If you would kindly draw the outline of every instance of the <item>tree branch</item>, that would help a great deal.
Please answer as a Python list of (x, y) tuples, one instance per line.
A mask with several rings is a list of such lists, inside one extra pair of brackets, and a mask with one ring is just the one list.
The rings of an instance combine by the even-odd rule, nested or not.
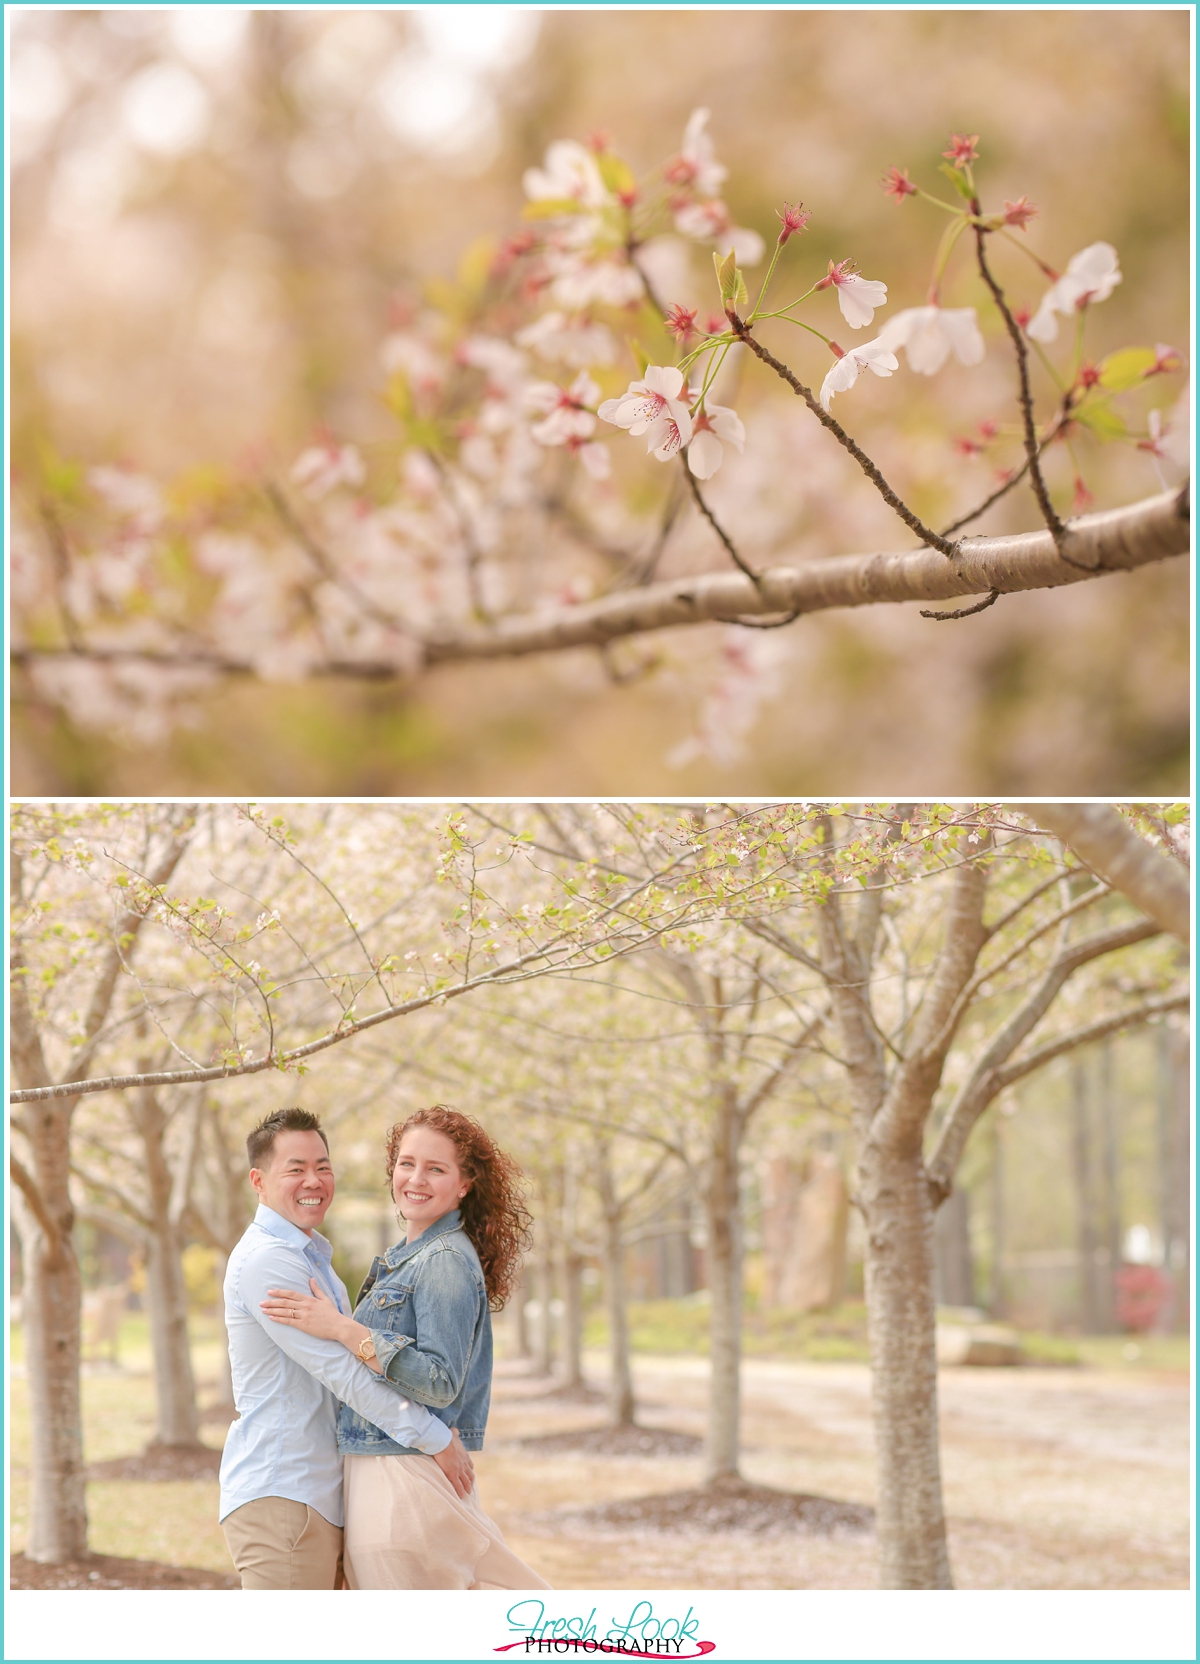
[[(798, 616), (830, 609), (892, 603), (939, 601), (996, 590), (1003, 594), (1059, 587), (1185, 554), (1190, 546), (1187, 490), (1070, 521), (1063, 541), (1074, 557), (1066, 566), (1047, 531), (962, 541), (952, 561), (928, 549), (819, 558), (794, 567), (773, 567), (760, 572), (757, 584), (739, 573), (704, 574), (613, 593), (594, 602), (528, 615), (510, 615), (489, 628), (467, 627), (428, 636), (420, 645), (425, 666), (514, 657), (605, 643), (645, 632), (717, 621), (737, 624), (748, 617), (792, 613)], [(35, 649), (21, 646), (10, 653), (14, 666), (81, 657), (93, 662), (158, 664), (173, 669), (193, 667), (223, 674), (255, 676), (254, 666), (211, 650), (150, 651), (117, 647)], [(410, 678), (410, 667), (384, 661), (341, 660), (314, 667), (312, 676), (378, 681)]]
[(49, 1260), (53, 1263), (57, 1260), (62, 1244), (61, 1231), (47, 1208), (36, 1181), (14, 1153), (10, 1152), (10, 1174), (46, 1237)]
[(998, 1090), (1002, 1090), (1065, 1053), (1124, 1029), (1176, 1010), (1186, 1010), (1190, 1003), (1190, 991), (1184, 990), (1173, 994), (1150, 999), (1071, 1031), (1017, 1060), (997, 1072)]
[(996, 1084), (1009, 1059), (1045, 1015), (1069, 978), (1086, 963), (1159, 934), (1159, 928), (1148, 920), (1096, 933), (1064, 948), (1049, 965), (1035, 987), (989, 1042), (954, 1098), (937, 1137), (927, 1168), (935, 1193), (942, 1198), (950, 1192), (952, 1178), (972, 1129), (1001, 1086)]
[(1190, 946), (1191, 898), (1188, 876), (1176, 861), (1138, 835), (1113, 806), (1106, 804), (1038, 804), (1022, 806), (1029, 819), (1061, 839), (1093, 873), (1113, 888), (1121, 892), (1143, 912), (1185, 944)]
[(804, 402), (822, 424), (854, 458), (889, 506), (916, 534), (924, 543), (951, 558), (955, 556), (955, 545), (933, 529), (926, 526), (903, 502), (887, 483), (879, 469), (803, 383), (778, 359), (756, 340), (745, 323), (734, 312), (726, 314), (734, 331), (758, 358), (774, 370)]

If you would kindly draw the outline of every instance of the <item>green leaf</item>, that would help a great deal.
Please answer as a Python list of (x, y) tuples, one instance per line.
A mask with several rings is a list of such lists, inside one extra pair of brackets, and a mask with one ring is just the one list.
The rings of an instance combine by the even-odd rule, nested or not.
[(610, 154), (603, 154), (597, 158), (597, 165), (604, 185), (612, 194), (621, 197), (629, 197), (636, 193), (637, 183), (636, 178), (629, 166), (620, 157)]
[(1125, 390), (1142, 380), (1158, 360), (1154, 349), (1144, 348), (1128, 348), (1119, 350), (1105, 358), (1100, 366), (1100, 385), (1113, 392)]
[(650, 363), (649, 356), (641, 344), (633, 336), (627, 336), (626, 341), (639, 369), (639, 374), (643, 376)]
[(1073, 412), (1075, 419), (1087, 427), (1102, 440), (1117, 439), (1125, 436), (1127, 432), (1126, 423), (1107, 401), (1082, 405)]
[(714, 250), (713, 259), (722, 301), (724, 307), (748, 304), (748, 292), (742, 272), (737, 268), (735, 251), (731, 250), (722, 263)]
[(939, 171), (950, 180), (958, 194), (966, 200), (970, 200), (973, 194), (970, 185), (962, 172), (954, 167), (948, 162), (944, 162), (939, 166)]
[(534, 219), (560, 217), (568, 215), (577, 215), (585, 211), (582, 203), (572, 198), (559, 199), (547, 198), (526, 203), (522, 210), (522, 217), (527, 220)]

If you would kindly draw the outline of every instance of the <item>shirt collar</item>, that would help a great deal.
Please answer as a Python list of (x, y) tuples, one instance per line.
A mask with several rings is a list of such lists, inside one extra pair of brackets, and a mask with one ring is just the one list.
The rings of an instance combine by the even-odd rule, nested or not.
[(314, 1229), (310, 1239), (300, 1228), (284, 1218), (264, 1203), (260, 1203), (255, 1214), (254, 1224), (283, 1241), (302, 1250), (311, 1250), (328, 1263), (332, 1261), (332, 1244)]
[(437, 1237), (462, 1227), (460, 1209), (456, 1208), (442, 1216), (410, 1243), (406, 1242), (397, 1244), (391, 1248), (382, 1256), (389, 1269), (394, 1269)]

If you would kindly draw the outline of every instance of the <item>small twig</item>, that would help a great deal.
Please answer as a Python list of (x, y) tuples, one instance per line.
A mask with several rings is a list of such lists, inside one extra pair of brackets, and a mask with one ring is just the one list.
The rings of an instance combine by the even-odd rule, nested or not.
[(1028, 471), (1029, 465), (1027, 459), (1019, 469), (1010, 476), (998, 489), (994, 491), (971, 511), (943, 529), (943, 535), (949, 536), (978, 518), (1012, 489), (1024, 478)]
[[(264, 493), (281, 523), (308, 556), (323, 577), (352, 598), (368, 617), (388, 628), (410, 636), (414, 633), (409, 625), (376, 604), (352, 580), (339, 570), (332, 558), (296, 513), (280, 488), (271, 479), (263, 483)], [(310, 614), (316, 619), (315, 609), (310, 606)]]
[(946, 621), (962, 619), (979, 613), (993, 605), (999, 598), (1001, 591), (993, 588), (984, 600), (969, 607), (948, 611), (920, 610), (920, 617), (936, 621)]
[(1076, 566), (1080, 565), (1063, 554), (1061, 545), (1066, 528), (1053, 506), (1040, 468), (1039, 448), (1028, 369), (1028, 351), (1022, 331), (1007, 304), (1003, 291), (991, 271), (986, 258), (984, 229), (977, 223), (974, 228), (979, 270), (1004, 321), (1016, 354), (1019, 379), (1019, 399), (1022, 415), (1027, 466), (1035, 497), (1061, 558)]
[(739, 554), (733, 542), (721, 526), (704, 500), (695, 477), (688, 466), (686, 457), (681, 456), (681, 461), (687, 482), (697, 506), (714, 530), (735, 564), (756, 586), (761, 588), (761, 576), (749, 566)]
[(683, 493), (679, 490), (677, 481), (673, 481), (658, 533), (652, 546), (640, 564), (633, 569), (632, 580), (637, 587), (644, 587), (651, 582), (683, 504)]
[(765, 363), (775, 370), (804, 401), (817, 418), (851, 454), (894, 512), (915, 532), (922, 542), (952, 559), (957, 551), (955, 544), (923, 523), (894, 492), (877, 467), (860, 447), (789, 369), (754, 338), (741, 318), (731, 311), (728, 315), (731, 326), (740, 339)]

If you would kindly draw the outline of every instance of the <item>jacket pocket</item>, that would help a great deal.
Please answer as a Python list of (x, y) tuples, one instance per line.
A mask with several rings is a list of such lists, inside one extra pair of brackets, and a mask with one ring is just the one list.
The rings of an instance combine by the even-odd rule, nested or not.
[(395, 1327), (412, 1313), (413, 1285), (398, 1285), (391, 1282), (387, 1287), (375, 1289), (369, 1297), (369, 1310), (380, 1327), (388, 1328)]

